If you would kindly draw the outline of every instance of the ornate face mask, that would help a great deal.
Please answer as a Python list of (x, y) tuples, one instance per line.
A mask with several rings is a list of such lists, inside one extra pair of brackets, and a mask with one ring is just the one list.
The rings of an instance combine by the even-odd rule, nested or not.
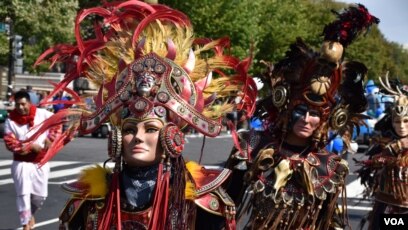
[(147, 72), (139, 76), (136, 81), (136, 89), (139, 96), (148, 97), (150, 94), (150, 92), (154, 86), (155, 80), (154, 76)]
[(140, 122), (138, 122), (132, 119), (127, 119), (124, 123), (122, 129), (123, 159), (127, 164), (131, 166), (142, 167), (154, 165), (159, 163), (161, 159), (163, 153), (163, 149), (161, 147), (159, 137), (160, 130), (163, 128), (163, 123), (159, 120), (155, 119), (151, 119)]
[(297, 136), (303, 138), (307, 138), (311, 137), (313, 133), (317, 128), (319, 126), (320, 120), (320, 112), (312, 109), (309, 109), (307, 105), (303, 104), (299, 104), (301, 105), (296, 106), (293, 111), (292, 114), (292, 121), (293, 125), (292, 128), (292, 132)]
[(393, 128), (395, 132), (399, 137), (403, 137), (408, 136), (408, 115), (404, 115), (406, 116), (393, 116), (392, 121)]

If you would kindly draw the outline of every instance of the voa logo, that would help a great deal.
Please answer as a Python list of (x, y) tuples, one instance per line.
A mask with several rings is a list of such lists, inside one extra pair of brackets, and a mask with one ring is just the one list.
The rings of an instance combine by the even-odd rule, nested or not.
[(386, 225), (394, 225), (392, 226), (399, 225), (404, 225), (404, 223), (403, 218), (384, 218), (384, 221)]

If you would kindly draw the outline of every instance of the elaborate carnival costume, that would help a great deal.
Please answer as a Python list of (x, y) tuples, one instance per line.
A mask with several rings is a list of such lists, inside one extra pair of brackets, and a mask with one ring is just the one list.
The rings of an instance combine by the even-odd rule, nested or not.
[[(348, 146), (354, 125), (360, 125), (366, 105), (363, 88), (363, 82), (367, 69), (361, 62), (343, 62), (343, 48), (350, 44), (358, 33), (373, 23), (377, 23), (378, 19), (370, 15), (364, 6), (351, 7), (338, 16), (338, 19), (324, 28), (324, 40), (320, 53), (314, 52), (299, 38), (291, 46), (284, 59), (277, 63), (273, 69), (270, 65), (265, 76), (271, 80), (271, 96), (259, 102), (255, 114), (263, 120), (265, 131), (261, 132), (250, 131), (238, 133), (235, 139), (236, 146), (227, 165), (234, 172), (227, 192), (233, 197), (238, 207), (237, 214), (237, 227), (248, 229), (325, 229), (345, 226), (345, 215), (336, 215), (338, 197), (342, 194), (344, 204), (345, 178), (348, 173), (348, 163), (338, 155), (328, 152), (324, 148), (329, 141), (327, 135), (328, 129), (337, 132)], [(301, 118), (305, 119), (311, 111), (320, 118), (315, 130), (309, 137), (303, 139), (307, 144), (288, 143), (288, 136), (296, 131), (293, 127)]]
[[(189, 19), (182, 13), (163, 5), (151, 5), (137, 1), (107, 3), (103, 6), (84, 10), (77, 15), (75, 28), (77, 45), (58, 45), (48, 50), (38, 59), (37, 64), (47, 57), (53, 62), (64, 61), (68, 66), (68, 72), (64, 80), (57, 85), (49, 97), (61, 90), (71, 91), (66, 87), (71, 81), (79, 77), (86, 77), (101, 87), (95, 100), (98, 109), (93, 113), (78, 109), (70, 109), (62, 110), (42, 125), (41, 130), (59, 123), (69, 123), (69, 127), (54, 143), (43, 162), (47, 161), (78, 131), (85, 134), (91, 132), (108, 119), (113, 126), (109, 141), (109, 157), (116, 163), (112, 172), (101, 167), (85, 170), (78, 182), (63, 185), (63, 189), (73, 194), (60, 216), (61, 228), (112, 229), (194, 229), (195, 217), (197, 206), (212, 214), (224, 217), (228, 229), (235, 229), (235, 205), (220, 186), (230, 174), (230, 170), (209, 170), (193, 162), (185, 164), (181, 155), (185, 141), (182, 129), (190, 127), (207, 136), (214, 137), (221, 131), (220, 116), (235, 109), (245, 110), (251, 114), (256, 96), (256, 84), (247, 74), (251, 59), (240, 61), (234, 57), (222, 54), (229, 44), (228, 38), (216, 40), (206, 39), (195, 39)], [(164, 126), (160, 131), (159, 143), (163, 151), (160, 162), (156, 165), (140, 168), (132, 168), (122, 161), (122, 153), (123, 147), (121, 133), (124, 122), (130, 119), (140, 123), (149, 119), (160, 120)], [(84, 41), (81, 36), (80, 25), (90, 15), (99, 20), (94, 23), (95, 38)], [(76, 103), (80, 102), (78, 97), (74, 96)]]
[(402, 89), (402, 85), (396, 81), (390, 82), (387, 74), (384, 82), (381, 78), (379, 78), (386, 94), (395, 97), (395, 101), (393, 105), (388, 108), (384, 117), (378, 121), (375, 127), (379, 134), (372, 139), (366, 154), (369, 158), (366, 160), (356, 162), (363, 166), (358, 171), (359, 176), (363, 185), (366, 186), (365, 197), (370, 196), (375, 196), (373, 210), (369, 213), (368, 217), (361, 222), (364, 225), (367, 218), (369, 221), (369, 229), (378, 229), (380, 225), (380, 214), (408, 214), (408, 200), (407, 196), (408, 192), (408, 157), (407, 159), (408, 149), (403, 140), (407, 138), (408, 118), (408, 93)]

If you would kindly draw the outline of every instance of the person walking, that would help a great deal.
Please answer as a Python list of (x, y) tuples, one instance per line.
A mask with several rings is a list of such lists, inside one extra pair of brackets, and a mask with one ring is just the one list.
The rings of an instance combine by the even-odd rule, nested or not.
[(11, 173), (13, 177), (17, 197), (16, 199), (20, 222), (24, 230), (32, 229), (35, 223), (34, 215), (40, 208), (43, 204), (48, 194), (48, 180), (50, 169), (48, 164), (44, 164), (41, 168), (36, 164), (41, 160), (54, 137), (60, 132), (60, 128), (57, 126), (52, 129), (45, 132), (32, 143), (28, 144), (23, 142), (29, 136), (29, 132), (31, 128), (41, 123), (54, 114), (44, 109), (38, 108), (31, 103), (29, 92), (19, 91), (14, 96), (15, 108), (10, 114), (5, 123), (5, 134), (4, 139), (7, 149), (13, 153), (13, 161), (11, 169)]

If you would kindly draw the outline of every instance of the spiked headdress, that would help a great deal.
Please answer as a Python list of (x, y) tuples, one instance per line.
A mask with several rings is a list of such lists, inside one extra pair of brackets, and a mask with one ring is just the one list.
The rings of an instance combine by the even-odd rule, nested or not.
[(363, 5), (351, 6), (342, 13), (336, 13), (338, 19), (324, 27), (323, 31), (324, 39), (320, 52), (315, 52), (310, 48), (299, 38), (291, 45), (284, 58), (273, 67), (269, 65), (266, 75), (271, 80), (272, 92), (272, 106), (259, 105), (268, 111), (266, 120), (274, 127), (286, 132), (290, 122), (290, 115), (295, 107), (300, 104), (305, 104), (309, 107), (320, 112), (320, 126), (314, 133), (313, 140), (316, 146), (324, 146), (327, 142), (327, 133), (329, 129), (334, 130), (343, 135), (347, 131), (351, 133), (354, 125), (359, 126), (361, 118), (360, 113), (364, 111), (367, 104), (363, 89), (363, 81), (368, 69), (361, 63), (353, 61), (343, 62), (344, 50), (358, 34), (373, 24), (380, 22), (377, 18), (371, 15)]
[[(75, 22), (76, 45), (63, 44), (54, 46), (43, 53), (34, 64), (38, 65), (45, 60), (51, 61), (51, 66), (58, 62), (66, 63), (67, 71), (65, 77), (55, 88), (44, 102), (60, 91), (66, 91), (73, 95), (74, 101), (64, 103), (81, 104), (81, 98), (67, 86), (73, 81), (81, 77), (85, 77), (100, 87), (98, 93), (94, 98), (98, 110), (91, 112), (81, 109), (72, 109), (64, 110), (42, 125), (42, 130), (58, 123), (70, 123), (69, 127), (44, 160), (48, 161), (76, 131), (86, 134), (91, 132), (108, 120), (115, 126), (120, 126), (123, 119), (130, 117), (140, 120), (152, 116), (177, 125), (180, 129), (189, 126), (210, 137), (217, 136), (221, 129), (220, 117), (234, 109), (244, 110), (250, 115), (253, 111), (253, 103), (256, 97), (256, 85), (247, 72), (250, 62), (250, 58), (241, 61), (235, 57), (224, 54), (224, 50), (229, 47), (228, 37), (215, 40), (204, 38), (194, 38), (191, 24), (187, 16), (180, 12), (163, 5), (151, 5), (135, 0), (123, 2), (107, 3), (103, 6), (82, 10), (78, 15)], [(82, 36), (81, 31), (82, 24), (91, 15), (98, 19), (93, 26), (94, 38), (85, 40)], [(241, 99), (236, 104), (235, 96)]]

